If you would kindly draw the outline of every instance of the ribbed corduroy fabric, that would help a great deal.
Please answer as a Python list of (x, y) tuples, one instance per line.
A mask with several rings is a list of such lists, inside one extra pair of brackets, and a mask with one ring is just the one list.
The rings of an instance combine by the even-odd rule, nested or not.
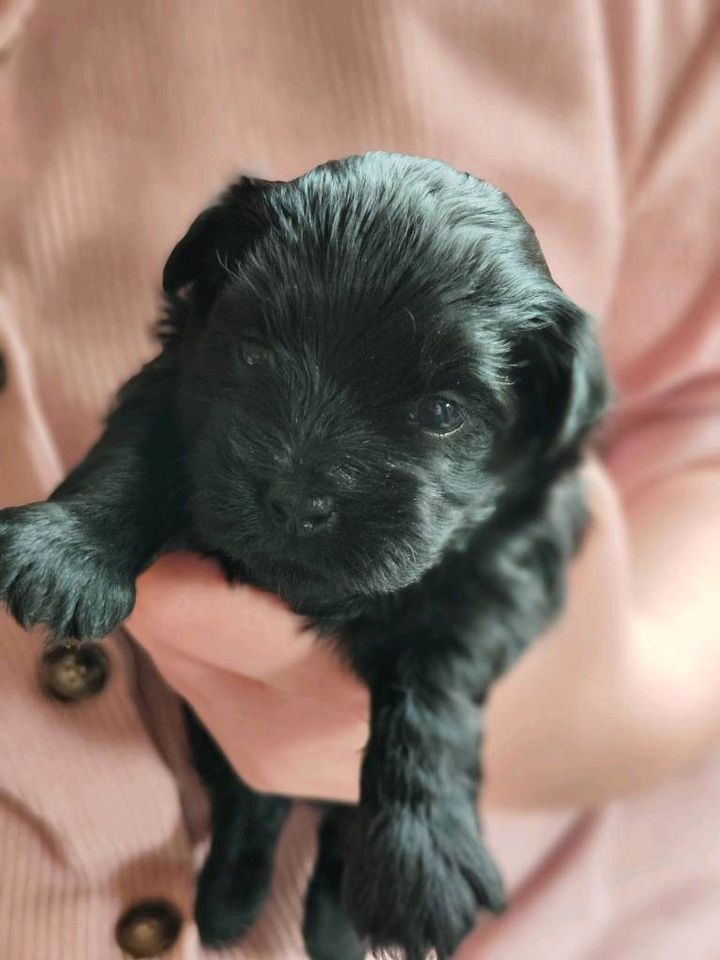
[[(0, 395), (0, 504), (43, 497), (90, 444), (113, 391), (152, 351), (148, 331), (156, 313), (162, 259), (195, 213), (238, 170), (288, 178), (330, 157), (379, 148), (440, 157), (505, 187), (535, 226), (557, 282), (601, 318), (621, 404), (606, 450), (618, 487), (628, 496), (652, 475), (720, 461), (720, 345), (718, 297), (718, 9), (714, 2), (558, 0), (552, 4), (414, 0), (243, 0), (166, 0), (10, 2), (0, 8), (1, 205), (0, 346), (7, 362), (8, 386)], [(184, 751), (177, 702), (124, 633), (108, 639), (111, 680), (99, 697), (70, 707), (46, 698), (36, 682), (40, 643), (0, 617), (0, 960), (119, 960), (114, 924), (129, 904), (159, 896), (176, 903), (186, 921), (168, 960), (207, 960), (189, 918), (204, 818), (202, 797)], [(602, 814), (494, 815), (489, 834), (516, 898), (506, 918), (480, 928), (461, 952), (462, 960), (679, 960), (720, 958), (719, 767), (710, 764), (648, 797), (618, 805)], [(314, 813), (299, 807), (284, 837), (272, 901), (245, 945), (212, 956), (243, 960), (300, 958), (300, 898), (314, 844)]]

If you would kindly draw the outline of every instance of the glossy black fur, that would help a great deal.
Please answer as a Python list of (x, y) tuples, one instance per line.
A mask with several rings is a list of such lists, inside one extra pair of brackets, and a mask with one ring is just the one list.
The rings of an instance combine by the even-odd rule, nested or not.
[[(407, 960), (420, 960), (434, 947), (440, 960), (450, 956), (483, 908), (503, 909), (502, 881), (481, 839), (477, 815), (481, 771), (482, 705), (493, 681), (560, 610), (566, 569), (586, 521), (577, 471), (583, 443), (607, 404), (607, 382), (590, 320), (552, 281), (531, 228), (502, 192), (438, 162), (388, 154), (372, 154), (323, 165), (289, 184), (241, 178), (195, 221), (169, 258), (163, 277), (168, 309), (161, 327), (162, 353), (123, 388), (100, 442), (46, 503), (0, 512), (0, 594), (23, 625), (46, 624), (57, 637), (103, 637), (131, 611), (136, 575), (161, 551), (180, 544), (217, 557), (231, 576), (276, 592), (332, 641), (371, 690), (371, 732), (362, 767), (360, 805), (327, 809), (303, 930), (312, 960), (359, 960), (366, 947), (404, 950)], [(203, 940), (216, 945), (239, 937), (254, 920), (269, 885), (275, 842), (289, 805), (284, 798), (260, 796), (242, 783), (196, 719), (190, 717), (191, 740), (213, 804), (213, 846), (199, 883), (196, 913)], [(464, 424), (448, 436), (434, 435), (417, 424), (418, 401), (439, 394), (463, 410)], [(309, 535), (292, 534), (278, 505), (322, 497), (335, 507), (329, 522)]]

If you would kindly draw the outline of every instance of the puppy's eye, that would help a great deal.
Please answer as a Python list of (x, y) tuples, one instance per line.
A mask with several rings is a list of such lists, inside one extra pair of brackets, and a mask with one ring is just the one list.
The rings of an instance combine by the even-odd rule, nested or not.
[(457, 430), (464, 422), (463, 412), (458, 405), (442, 396), (431, 396), (423, 399), (417, 407), (412, 416), (417, 425), (424, 430), (440, 435), (447, 435)]
[(258, 344), (253, 342), (246, 341), (241, 344), (240, 354), (244, 363), (249, 366), (269, 366), (273, 364), (274, 357), (271, 350)]

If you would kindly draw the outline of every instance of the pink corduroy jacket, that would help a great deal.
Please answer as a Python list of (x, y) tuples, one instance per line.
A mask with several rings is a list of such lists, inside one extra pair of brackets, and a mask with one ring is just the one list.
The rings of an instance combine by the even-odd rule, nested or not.
[[(0, 3), (0, 506), (43, 497), (90, 445), (113, 390), (147, 357), (163, 257), (200, 207), (238, 169), (286, 179), (327, 158), (379, 148), (439, 157), (504, 187), (536, 228), (554, 276), (569, 294), (599, 317), (620, 403), (605, 450), (611, 474), (625, 502), (645, 483), (701, 465), (717, 471), (718, 496), (709, 504), (707, 534), (720, 544), (720, 194), (719, 6), (711, 1), (557, 0), (549, 4), (431, 0), (253, 0), (192, 3), (188, 0), (23, 2)], [(206, 959), (191, 921), (193, 879), (205, 827), (202, 796), (185, 754), (177, 700), (122, 630), (104, 643), (110, 663), (104, 688), (79, 704), (58, 700), (38, 682), (42, 647), (0, 612), (0, 960), (121, 960), (115, 925), (131, 905), (161, 899), (175, 908), (182, 922), (163, 955), (168, 960)], [(493, 814), (489, 838), (508, 880), (514, 907), (501, 919), (482, 924), (460, 951), (461, 960), (714, 960), (720, 958), (720, 762), (707, 761), (653, 792), (593, 813)], [(218, 957), (300, 959), (300, 900), (312, 851), (312, 811), (298, 807), (284, 835), (272, 901), (246, 943)]]

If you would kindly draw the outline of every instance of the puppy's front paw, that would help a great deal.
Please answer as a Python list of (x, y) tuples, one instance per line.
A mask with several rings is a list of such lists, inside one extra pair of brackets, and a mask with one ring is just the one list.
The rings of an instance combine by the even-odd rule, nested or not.
[(434, 810), (394, 805), (373, 813), (360, 807), (353, 829), (344, 880), (344, 894), (348, 909), (359, 934), (368, 937), (376, 951), (403, 949), (405, 960), (423, 960), (433, 948), (438, 960), (447, 960), (472, 928), (482, 907), (499, 913), (505, 906), (501, 877), (490, 856), (481, 843), (474, 811), (466, 801), (448, 797)]
[(103, 637), (127, 617), (132, 609), (135, 598), (134, 579), (113, 556), (113, 545), (110, 539), (104, 544), (91, 534), (81, 519), (60, 503), (44, 502), (0, 511), (0, 602), (6, 603), (13, 616), (26, 629), (41, 624), (47, 626), (55, 638), (88, 639)]

